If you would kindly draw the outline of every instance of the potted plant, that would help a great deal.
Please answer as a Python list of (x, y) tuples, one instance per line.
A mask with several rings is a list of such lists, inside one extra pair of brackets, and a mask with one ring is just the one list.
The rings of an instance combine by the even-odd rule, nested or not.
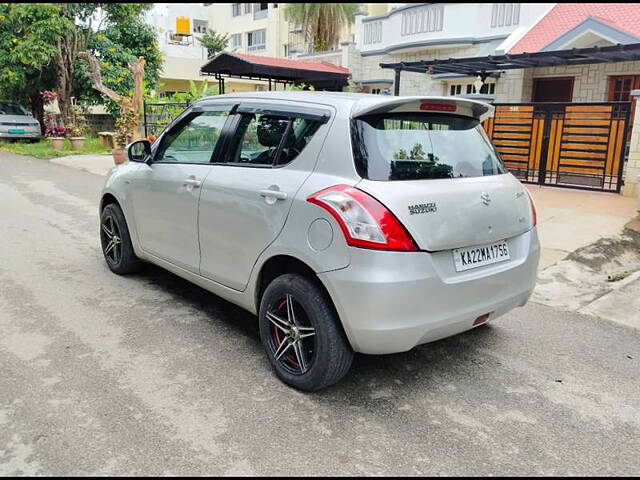
[(77, 127), (71, 127), (69, 130), (69, 138), (71, 145), (72, 150), (81, 150), (84, 146), (85, 138), (82, 134), (82, 130)]
[(138, 119), (132, 105), (132, 99), (128, 97), (122, 97), (119, 102), (120, 110), (120, 115), (115, 123), (116, 131), (114, 138), (114, 144), (115, 146), (112, 152), (115, 164), (120, 164), (126, 162), (127, 160), (124, 150), (127, 144), (131, 142), (134, 130), (137, 125)]
[(58, 94), (52, 91), (44, 90), (41, 94), (44, 104), (44, 118), (45, 136), (51, 140), (52, 148), (59, 150), (63, 148), (64, 144), (64, 138), (67, 132), (66, 128), (61, 125), (60, 118), (60, 110), (58, 104)]
[(45, 134), (51, 141), (52, 148), (55, 150), (60, 150), (63, 148), (65, 135), (67, 134), (67, 130), (65, 127), (57, 126), (53, 126), (48, 129)]
[(118, 165), (126, 162), (127, 160), (124, 149), (126, 145), (127, 139), (126, 133), (123, 135), (119, 130), (114, 137), (114, 147), (112, 151), (112, 154), (115, 164)]
[(69, 139), (73, 150), (83, 150), (85, 139), (84, 134), (87, 129), (83, 108), (72, 100), (67, 122)]

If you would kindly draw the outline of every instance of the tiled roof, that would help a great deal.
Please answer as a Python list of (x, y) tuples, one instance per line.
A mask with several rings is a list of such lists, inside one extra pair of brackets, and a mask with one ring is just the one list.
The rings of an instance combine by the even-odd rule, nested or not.
[(526, 52), (531, 53), (536, 52), (579, 24), (590, 16), (595, 18), (617, 29), (632, 35), (640, 36), (640, 4), (636, 3), (559, 3), (513, 46), (508, 53), (513, 54)]
[(239, 53), (233, 53), (232, 55), (250, 62), (256, 64), (267, 66), (305, 70), (309, 70), (332, 73), (349, 74), (349, 69), (344, 67), (334, 65), (328, 62), (315, 62), (303, 61), (258, 55)]

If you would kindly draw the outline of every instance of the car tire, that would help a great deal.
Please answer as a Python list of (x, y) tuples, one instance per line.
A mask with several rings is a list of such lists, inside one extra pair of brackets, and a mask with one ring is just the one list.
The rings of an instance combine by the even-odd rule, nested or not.
[(143, 263), (136, 256), (133, 249), (129, 232), (123, 213), (119, 205), (113, 203), (107, 205), (102, 211), (100, 219), (100, 236), (102, 249), (105, 260), (110, 270), (119, 275), (131, 273), (139, 270)]
[[(304, 391), (315, 391), (336, 383), (346, 375), (351, 365), (354, 353), (341, 327), (333, 305), (327, 294), (316, 280), (297, 274), (285, 274), (276, 278), (267, 286), (260, 302), (259, 323), (261, 340), (270, 362), (278, 377), (289, 386)], [(289, 320), (289, 304), (293, 313), (294, 321)], [(296, 329), (289, 328), (289, 334), (284, 333), (287, 329), (286, 321)]]

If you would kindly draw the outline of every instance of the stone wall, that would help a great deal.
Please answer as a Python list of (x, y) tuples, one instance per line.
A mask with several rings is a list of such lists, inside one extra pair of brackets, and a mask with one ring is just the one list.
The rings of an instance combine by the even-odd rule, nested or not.
[(114, 124), (115, 120), (113, 116), (109, 114), (86, 114), (86, 119), (92, 136), (97, 136), (97, 132), (106, 131), (115, 131), (115, 126)]
[[(640, 175), (640, 105), (637, 104), (640, 102), (640, 89), (633, 92), (635, 98), (636, 106), (634, 119), (632, 119), (633, 124), (628, 158), (625, 167), (625, 184), (622, 191), (623, 195), (628, 196), (636, 196), (640, 197), (640, 186), (638, 183), (638, 178)], [(638, 210), (640, 210), (640, 201), (639, 199)]]
[(521, 69), (504, 71), (496, 81), (495, 103), (518, 103), (530, 101), (530, 92), (532, 83), (531, 78), (531, 70)]
[[(574, 77), (573, 97), (571, 101), (578, 102), (607, 102), (609, 76), (618, 75), (623, 75), (640, 74), (640, 61), (632, 61), (630, 62), (621, 62), (565, 66), (543, 67), (531, 69), (533, 78), (556, 77)], [(521, 100), (529, 102), (532, 88), (528, 90), (529, 100)]]

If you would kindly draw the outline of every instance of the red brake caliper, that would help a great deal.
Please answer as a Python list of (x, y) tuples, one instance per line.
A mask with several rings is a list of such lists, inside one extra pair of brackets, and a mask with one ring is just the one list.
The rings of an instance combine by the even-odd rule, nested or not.
[[(276, 347), (276, 351), (280, 346), (283, 340), (280, 339), (280, 329), (274, 325), (271, 327), (273, 328), (276, 339), (277, 344)], [(284, 360), (288, 362), (294, 367), (299, 368), (299, 363), (291, 358), (288, 357)], [(278, 310), (281, 310), (282, 308), (286, 303), (286, 297), (278, 306)]]

